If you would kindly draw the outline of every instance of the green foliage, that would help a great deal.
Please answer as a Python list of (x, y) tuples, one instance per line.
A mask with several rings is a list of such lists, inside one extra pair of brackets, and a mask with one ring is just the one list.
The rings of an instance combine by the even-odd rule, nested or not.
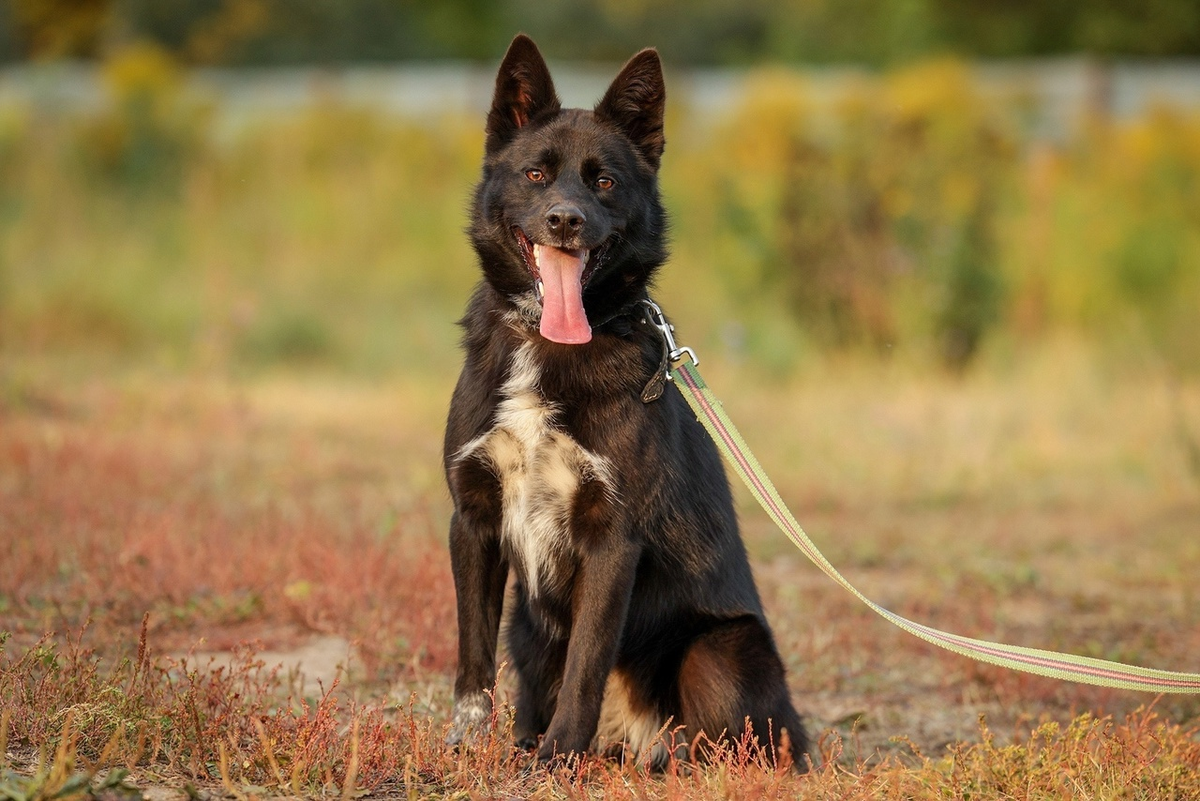
[[(902, 352), (961, 371), (993, 340), (1032, 342), (1065, 330), (1084, 334), (1124, 358), (1152, 354), (1179, 376), (1200, 369), (1200, 339), (1192, 334), (1200, 290), (1200, 118), (1161, 109), (1125, 124), (1095, 120), (1064, 146), (1032, 141), (1021, 128), (1020, 100), (984, 95), (961, 62), (944, 60), (846, 81), (839, 92), (818, 96), (795, 73), (765, 72), (753, 76), (741, 106), (708, 128), (677, 109), (661, 184), (672, 214), (675, 261), (662, 275), (672, 314), (693, 318), (690, 342), (782, 373), (824, 351)], [(5, 113), (0, 123), (0, 348), (12, 353), (131, 356), (165, 365), (262, 368), (277, 364), (319, 365), (374, 373), (439, 370), (455, 358), (455, 320), (477, 275), (462, 229), (481, 148), (478, 120), (402, 120), (332, 102), (220, 136), (182, 87), (175, 62), (151, 47), (125, 51), (107, 71), (114, 104), (96, 119)]]
[(990, 203), (985, 197), (976, 201), (954, 233), (954, 241), (947, 260), (943, 290), (933, 319), (938, 338), (937, 346), (943, 362), (952, 369), (963, 370), (976, 354), (988, 329), (997, 319), (1002, 289), (996, 258), (995, 223)]
[(1195, 310), (1200, 307), (1200, 117), (1162, 108), (1126, 126), (1097, 121), (1055, 161), (1039, 165), (1048, 194), (1029, 213), (1052, 215), (1055, 224), (1041, 235), (1049, 254), (1034, 254), (1043, 273), (1037, 281), (1026, 275), (1018, 291), (1043, 294), (1047, 317), (1072, 319), (1113, 342), (1142, 338), (1174, 373), (1200, 370), (1200, 339), (1194, 335)]
[[(838, 347), (868, 343), (881, 350), (916, 334), (911, 318), (920, 318), (944, 363), (958, 370), (972, 360), (988, 328), (997, 322), (1002, 299), (996, 226), (1017, 161), (1012, 125), (975, 91), (963, 64), (938, 62), (855, 84), (832, 107), (817, 109), (787, 77), (767, 78), (752, 91), (705, 156), (711, 163), (718, 218), (729, 219), (738, 252), (754, 262), (756, 292), (782, 290), (799, 321), (817, 340)], [(905, 309), (905, 294), (916, 299), (915, 309)]]
[(1062, 147), (1034, 140), (1022, 129), (1021, 98), (983, 94), (960, 62), (942, 60), (881, 75), (849, 78), (834, 96), (818, 96), (797, 75), (762, 72), (716, 133), (668, 163), (667, 195), (684, 198), (676, 215), (679, 249), (693, 236), (709, 247), (687, 257), (709, 263), (744, 320), (786, 308), (811, 341), (827, 349), (868, 348), (926, 354), (956, 372), (969, 365), (995, 332), (1026, 342), (1056, 331), (1075, 330), (1139, 359), (1149, 352), (1178, 372), (1200, 371), (1200, 338), (1194, 337), (1194, 310), (1200, 306), (1200, 118), (1162, 108), (1125, 124), (1095, 119)]
[(1106, 55), (1179, 56), (1200, 54), (1200, 6), (1190, 0), (1107, 0), (1101, 3), (1073, 0), (1051, 3), (955, 2), (951, 0), (787, 0), (562, 0), (549, 4), (532, 0), (440, 0), (436, 3), (413, 0), (226, 0), (19, 0), (0, 6), (0, 57), (97, 56), (107, 43), (125, 36), (154, 41), (190, 63), (248, 65), (442, 58), (494, 60), (515, 31), (530, 32), (554, 57), (617, 60), (648, 44), (657, 45), (676, 64), (745, 64), (766, 61), (819, 62), (854, 61), (883, 66), (946, 53), (1003, 57), (1089, 52)]
[(44, 58), (96, 56), (99, 51), (104, 29), (112, 9), (112, 2), (79, 2), (72, 0), (13, 0), (0, 8), (0, 56), (14, 57), (19, 53)]
[(256, 321), (254, 327), (244, 332), (237, 342), (237, 356), (253, 365), (281, 363), (294, 365), (314, 362), (333, 357), (338, 350), (329, 327), (316, 314), (295, 310), (286, 310)]
[[(123, 145), (110, 161), (98, 125), (132, 126), (119, 108), (95, 121), (55, 117), (14, 125), (8, 137), (8, 179), (0, 192), (0, 344), (15, 351), (133, 355), (161, 364), (268, 366), (275, 363), (334, 363), (369, 371), (439, 367), (455, 352), (454, 320), (476, 276), (462, 232), (464, 201), (474, 178), (480, 143), (476, 128), (451, 119), (431, 129), (333, 105), (248, 130), (219, 146), (204, 116), (193, 116), (185, 96), (177, 100), (184, 115), (151, 132), (158, 138), (145, 159)], [(177, 123), (188, 135), (172, 138)]]
[(198, 135), (204, 128), (201, 110), (181, 100), (182, 77), (175, 59), (160, 47), (150, 44), (139, 44), (119, 51), (106, 62), (103, 75), (110, 105), (104, 113), (81, 122), (74, 143), (84, 169), (109, 185), (159, 192), (178, 190), (186, 160), (201, 151), (203, 144)]
[(54, 799), (82, 799), (104, 798), (113, 801), (137, 801), (143, 798), (142, 791), (124, 782), (129, 770), (121, 768), (114, 769), (101, 776), (88, 772), (66, 772), (58, 761), (29, 775), (21, 774), (10, 770), (0, 771), (0, 801), (50, 801)]

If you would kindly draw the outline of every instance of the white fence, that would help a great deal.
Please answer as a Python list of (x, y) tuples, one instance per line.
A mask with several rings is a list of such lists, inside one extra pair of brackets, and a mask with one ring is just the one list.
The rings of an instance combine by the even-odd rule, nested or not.
[[(400, 117), (435, 120), (445, 114), (482, 114), (489, 104), (495, 65), (429, 64), (333, 68), (241, 69), (200, 69), (190, 73), (186, 86), (191, 95), (213, 103), (224, 127), (236, 127), (264, 116), (291, 113), (324, 101), (369, 107)], [(1023, 97), (1030, 108), (1033, 134), (1055, 138), (1067, 135), (1086, 111), (1102, 110), (1119, 119), (1138, 115), (1157, 102), (1200, 112), (1200, 61), (1101, 64), (1084, 59), (976, 63), (972, 70), (982, 90)], [(84, 64), (13, 66), (0, 70), (0, 107), (19, 105), (47, 110), (86, 113), (102, 109), (108, 101), (98, 69)], [(667, 72), (671, 102), (681, 103), (697, 120), (733, 107), (751, 73), (741, 70), (694, 69)], [(599, 98), (618, 65), (556, 65), (553, 72), (560, 95), (568, 105), (589, 106)], [(870, 73), (858, 68), (807, 68), (799, 70), (816, 98), (833, 98), (854, 79)]]

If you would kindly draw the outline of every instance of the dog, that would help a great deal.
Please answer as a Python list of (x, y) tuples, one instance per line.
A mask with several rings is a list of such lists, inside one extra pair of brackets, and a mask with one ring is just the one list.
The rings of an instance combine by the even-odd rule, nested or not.
[(462, 320), (465, 363), (451, 401), (444, 446), (444, 468), (453, 503), (449, 542), (457, 605), (458, 663), (448, 744), (457, 745), (489, 726), (498, 640), (509, 575), (507, 650), (516, 675), (514, 738), (542, 762), (573, 760), (587, 753), (625, 754), (661, 767), (673, 756), (705, 758), (720, 744), (746, 739), (775, 760), (786, 741), (800, 770), (810, 743), (789, 697), (784, 669), (755, 586), (718, 451), (677, 390), (662, 384), (665, 346), (642, 312), (653, 276), (666, 259), (667, 222), (656, 181), (663, 151), (665, 90), (659, 54), (645, 49), (626, 63), (593, 111), (562, 108), (547, 67), (533, 40), (518, 34), (501, 63), (487, 120), (482, 175), (474, 193), (468, 232), (483, 274)]

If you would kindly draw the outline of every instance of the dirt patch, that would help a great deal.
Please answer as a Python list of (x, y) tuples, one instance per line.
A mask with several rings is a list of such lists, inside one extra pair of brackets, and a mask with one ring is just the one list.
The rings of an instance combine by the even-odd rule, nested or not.
[[(275, 650), (259, 650), (254, 654), (268, 669), (279, 668), (280, 676), (285, 677), (289, 686), (302, 695), (311, 695), (327, 690), (338, 680), (345, 684), (355, 679), (361, 665), (355, 646), (345, 638), (333, 635), (314, 635), (290, 648)], [(215, 670), (221, 668), (232, 669), (238, 660), (238, 653), (232, 650), (194, 651), (187, 655), (189, 662)]]

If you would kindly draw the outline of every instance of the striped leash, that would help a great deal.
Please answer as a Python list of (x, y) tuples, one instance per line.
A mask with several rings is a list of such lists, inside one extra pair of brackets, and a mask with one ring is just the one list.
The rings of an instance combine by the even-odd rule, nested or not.
[[(827, 575), (881, 616), (902, 629), (934, 645), (983, 662), (1038, 675), (1100, 686), (1159, 693), (1200, 694), (1200, 674), (1164, 671), (1082, 656), (992, 642), (949, 633), (909, 620), (882, 607), (866, 597), (835, 569), (802, 529), (725, 411), (698, 373), (696, 355), (689, 349), (676, 347), (672, 328), (658, 306), (651, 301), (645, 301), (648, 321), (662, 333), (669, 357), (666, 377), (676, 385), (722, 453), (768, 515), (800, 550)], [(691, 361), (682, 361), (685, 354), (691, 357)]]

